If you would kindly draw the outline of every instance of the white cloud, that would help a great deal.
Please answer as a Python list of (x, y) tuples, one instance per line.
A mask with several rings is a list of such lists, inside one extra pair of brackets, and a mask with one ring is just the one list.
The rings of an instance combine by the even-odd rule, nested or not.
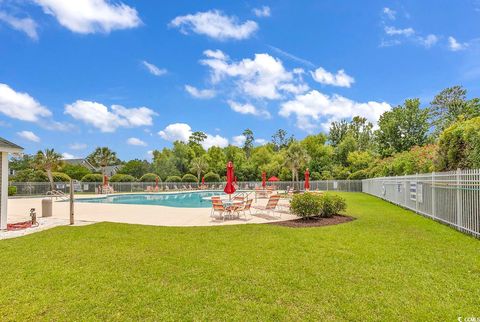
[(268, 141), (264, 139), (260, 138), (256, 139), (255, 138), (255, 143), (257, 143), (259, 145), (263, 145), (267, 143), (268, 143)]
[(137, 138), (133, 137), (127, 139), (127, 143), (128, 145), (139, 146), (147, 146), (147, 143)]
[(384, 30), (387, 35), (392, 36), (399, 35), (408, 37), (413, 35), (414, 33), (415, 35), (415, 30), (412, 28), (411, 27), (402, 29), (398, 29), (394, 27), (390, 26), (386, 26)]
[(212, 50), (208, 49), (203, 52), (205, 56), (210, 57), (208, 58), (213, 58), (221, 60), (226, 60), (229, 58), (228, 55), (227, 55), (220, 50)]
[(196, 98), (203, 99), (209, 99), (215, 97), (216, 93), (215, 90), (209, 89), (205, 89), (201, 90), (194, 87), (190, 85), (185, 85), (185, 90), (192, 96)]
[(66, 152), (65, 152), (63, 153), (62, 154), (62, 159), (66, 160), (67, 159), (77, 159), (78, 157), (70, 153)]
[(466, 49), (466, 47), (469, 45), (466, 43), (459, 43), (454, 37), (450, 36), (449, 38), (448, 36), (449, 48), (452, 51), (458, 51)]
[(28, 94), (26, 93), (17, 92), (7, 85), (0, 83), (0, 112), (12, 118), (22, 120), (22, 121), (37, 122), (43, 117), (48, 117), (53, 114), (45, 107)]
[(276, 47), (269, 45), (268, 47), (270, 48), (277, 53), (289, 59), (310, 67), (315, 67), (315, 64), (314, 64), (310, 61), (297, 56), (283, 50), (277, 47)]
[(38, 39), (37, 26), (36, 22), (30, 18), (18, 18), (8, 14), (4, 11), (0, 11), (0, 21), (2, 21), (14, 29), (20, 31), (24, 32), (29, 38), (36, 40)]
[[(177, 141), (188, 142), (190, 137), (193, 132), (191, 126), (185, 123), (174, 123), (166, 126), (164, 130), (158, 132), (159, 135), (165, 140), (172, 142)], [(217, 146), (222, 147), (228, 146), (228, 139), (225, 138), (219, 135), (213, 135), (205, 133), (207, 135), (206, 139), (202, 142), (202, 146), (207, 149), (213, 146)]]
[(239, 147), (243, 146), (246, 140), (246, 137), (243, 135), (237, 135), (239, 136), (234, 136), (232, 139), (232, 144)]
[(270, 7), (266, 6), (262, 6), (261, 8), (255, 8), (251, 11), (258, 17), (268, 17), (272, 14), (271, 13)]
[(162, 69), (156, 66), (155, 65), (144, 60), (142, 63), (147, 69), (150, 73), (156, 76), (161, 76), (167, 73), (167, 71), (166, 69)]
[(188, 140), (192, 133), (192, 129), (191, 128), (188, 124), (184, 123), (176, 123), (168, 125), (164, 130), (158, 132), (159, 135), (165, 140), (172, 142), (177, 141), (188, 142)]
[(87, 144), (81, 143), (74, 143), (69, 145), (69, 148), (73, 150), (82, 150), (87, 148)]
[(204, 149), (207, 149), (213, 146), (217, 146), (222, 148), (228, 146), (229, 143), (227, 139), (217, 134), (218, 135), (213, 135), (207, 134), (207, 138), (202, 142), (202, 145)]
[(355, 82), (354, 78), (345, 73), (344, 69), (339, 70), (335, 75), (327, 71), (324, 68), (320, 67), (313, 72), (311, 74), (314, 80), (322, 84), (337, 86), (342, 87), (350, 87)]
[(396, 11), (390, 8), (386, 7), (384, 8), (383, 9), (383, 13), (387, 18), (391, 20), (395, 20), (396, 18)]
[(375, 124), (380, 116), (386, 111), (391, 109), (390, 104), (383, 102), (381, 103), (372, 101), (365, 103), (359, 103), (339, 95), (335, 95), (329, 96), (319, 92), (315, 89), (303, 95), (299, 95), (293, 100), (288, 101), (282, 104), (278, 115), (285, 117), (296, 116), (296, 124), (298, 128), (310, 132), (321, 126), (326, 131), (332, 121), (338, 121), (344, 119), (348, 119), (358, 115), (365, 117), (370, 121)]
[(270, 113), (266, 110), (260, 110), (256, 108), (256, 107), (249, 103), (243, 104), (230, 100), (229, 99), (228, 104), (232, 110), (238, 113), (243, 114), (251, 114), (257, 116), (261, 116), (266, 118), (270, 118), (271, 117)]
[(418, 37), (418, 40), (420, 44), (426, 48), (429, 48), (436, 44), (438, 42), (438, 38), (437, 36), (433, 34), (430, 34), (425, 37)]
[(40, 142), (40, 138), (37, 135), (30, 131), (19, 131), (21, 132), (17, 132), (17, 136), (18, 135), (23, 138), (30, 141), (35, 142)]
[(204, 35), (219, 40), (235, 39), (239, 40), (248, 38), (259, 28), (256, 22), (248, 20), (240, 24), (235, 16), (226, 16), (221, 11), (215, 10), (205, 12), (200, 12), (183, 16), (179, 16), (172, 20), (169, 25), (173, 27), (179, 28), (182, 33), (186, 34), (190, 31), (195, 33)]
[(75, 102), (65, 106), (65, 113), (68, 114), (74, 118), (97, 128), (102, 132), (113, 132), (120, 127), (131, 127), (148, 126), (153, 124), (153, 116), (157, 114), (152, 110), (146, 107), (132, 108), (128, 108), (118, 105), (112, 105), (110, 109), (106, 106), (100, 103), (88, 101), (78, 100)]
[(217, 50), (214, 58), (211, 53), (213, 51), (203, 52), (208, 58), (201, 60), (202, 64), (210, 68), (211, 76), (211, 81), (215, 84), (225, 79), (229, 79), (233, 80), (237, 91), (256, 99), (278, 99), (282, 98), (284, 94), (296, 94), (308, 90), (308, 86), (303, 81), (300, 74), (290, 72), (285, 69), (281, 61), (267, 54), (255, 54), (255, 59), (243, 59), (237, 62), (229, 60), (228, 56)]
[(120, 2), (113, 3), (107, 0), (78, 0), (74, 1), (56, 0), (34, 0), (37, 4), (41, 6), (44, 12), (55, 17), (61, 25), (67, 28), (73, 32), (86, 34), (99, 32), (108, 33), (114, 30), (133, 28), (138, 26), (142, 23), (135, 9)]

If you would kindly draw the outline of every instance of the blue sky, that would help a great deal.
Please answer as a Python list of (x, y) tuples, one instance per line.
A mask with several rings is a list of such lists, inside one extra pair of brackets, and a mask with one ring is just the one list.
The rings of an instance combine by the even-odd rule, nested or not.
[(279, 128), (283, 128), (297, 137), (327, 131), (329, 122), (362, 114), (374, 123), (383, 112), (411, 97), (419, 97), (425, 105), (443, 88), (458, 84), (465, 86), (471, 96), (480, 96), (480, 0), (450, 1), (136, 1), (79, 0), (74, 2), (59, 0), (0, 0), (0, 135), (25, 147), (28, 154), (50, 146), (67, 156), (84, 157), (97, 146), (109, 145), (122, 159), (147, 158), (151, 150), (169, 146), (174, 139), (185, 140), (192, 131), (205, 131), (209, 136), (204, 146), (242, 144), (242, 130), (251, 127), (260, 145)]

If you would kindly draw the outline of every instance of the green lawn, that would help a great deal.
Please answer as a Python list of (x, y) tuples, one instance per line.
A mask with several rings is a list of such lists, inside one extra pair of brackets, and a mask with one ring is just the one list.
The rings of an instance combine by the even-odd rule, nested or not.
[(348, 214), (357, 217), (355, 221), (337, 226), (297, 229), (267, 225), (245, 225), (203, 228), (170, 228), (104, 223), (81, 227), (62, 227), (16, 239), (0, 241), (0, 320), (229, 320), (345, 320), (456, 321), (458, 316), (480, 318), (480, 241), (410, 212), (370, 196), (358, 193), (345, 193), (348, 203)]

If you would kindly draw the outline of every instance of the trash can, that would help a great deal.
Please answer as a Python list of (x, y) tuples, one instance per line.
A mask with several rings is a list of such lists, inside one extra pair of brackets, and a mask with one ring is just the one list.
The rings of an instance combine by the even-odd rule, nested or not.
[(44, 198), (46, 199), (42, 199), (42, 217), (51, 217), (52, 215), (53, 207), (53, 203), (51, 198)]

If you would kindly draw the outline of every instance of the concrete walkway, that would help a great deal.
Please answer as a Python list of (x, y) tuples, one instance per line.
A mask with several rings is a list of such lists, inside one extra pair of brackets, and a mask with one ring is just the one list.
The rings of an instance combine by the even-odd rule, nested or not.
[[(284, 212), (278, 212), (275, 217), (263, 215), (248, 215), (246, 219), (242, 216), (238, 219), (219, 220), (210, 218), (211, 208), (181, 208), (151, 205), (108, 204), (96, 203), (75, 203), (75, 220), (87, 222), (110, 222), (151, 225), (164, 226), (213, 226), (239, 224), (264, 223), (276, 221), (295, 219), (297, 217)], [(19, 222), (29, 220), (29, 212), (31, 208), (35, 208), (39, 219), (41, 216), (41, 202), (42, 198), (12, 198), (8, 200), (8, 222)], [(68, 220), (69, 216), (69, 203), (58, 201), (53, 203), (53, 219)], [(255, 205), (265, 205), (267, 201), (266, 199), (259, 199)], [(83, 195), (76, 198), (91, 198), (93, 195)], [(252, 214), (256, 212), (252, 209)]]

